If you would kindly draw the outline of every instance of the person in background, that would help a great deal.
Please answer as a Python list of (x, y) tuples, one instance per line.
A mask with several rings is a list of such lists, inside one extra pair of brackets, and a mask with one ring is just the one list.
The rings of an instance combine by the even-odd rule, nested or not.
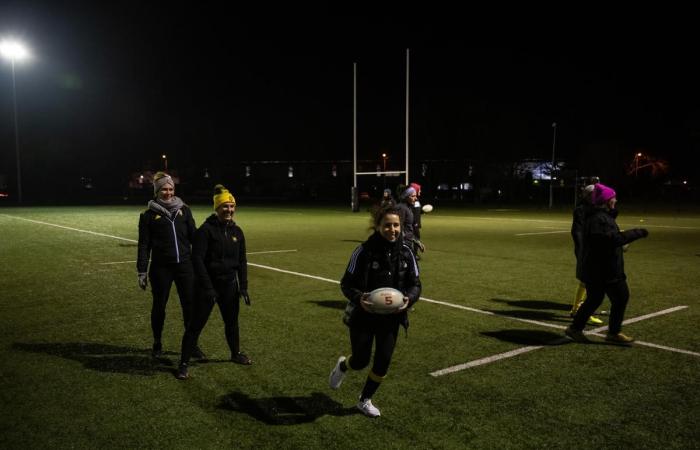
[[(369, 365), (374, 342), (375, 346), (373, 363), (356, 406), (364, 414), (369, 417), (377, 417), (381, 415), (379, 409), (373, 405), (371, 399), (387, 374), (398, 336), (399, 324), (408, 329), (408, 308), (419, 300), (421, 289), (418, 266), (411, 247), (402, 238), (399, 210), (393, 206), (387, 206), (374, 209), (372, 215), (372, 226), (373, 234), (353, 252), (341, 282), (342, 292), (349, 301), (343, 321), (349, 328), (352, 355), (347, 357), (340, 356), (329, 377), (329, 384), (332, 389), (339, 389), (348, 369), (361, 370)], [(380, 315), (371, 313), (366, 300), (370, 292), (381, 287), (391, 287), (404, 293), (404, 304), (393, 314)]]
[(585, 219), (582, 250), (582, 263), (581, 280), (586, 284), (587, 296), (575, 315), (573, 322), (565, 331), (566, 335), (576, 342), (589, 342), (583, 332), (587, 320), (600, 305), (607, 293), (611, 303), (609, 326), (605, 340), (612, 343), (627, 345), (635, 340), (621, 332), (625, 309), (629, 299), (629, 290), (624, 269), (623, 246), (648, 235), (648, 230), (641, 228), (637, 228), (621, 232), (615, 220), (618, 215), (616, 193), (613, 189), (597, 182), (592, 192), (591, 199), (593, 206), (587, 214)]
[(197, 292), (192, 320), (189, 324), (182, 339), (181, 359), (176, 377), (182, 380), (189, 378), (188, 365), (199, 337), (208, 320), (214, 304), (218, 304), (225, 327), (226, 340), (231, 353), (231, 361), (244, 365), (252, 365), (252, 360), (240, 350), (239, 322), (240, 296), (244, 299), (245, 304), (250, 306), (251, 302), (248, 292), (246, 241), (242, 230), (234, 221), (236, 202), (234, 197), (223, 185), (216, 185), (213, 198), (214, 214), (208, 217), (195, 233), (193, 244), (193, 264), (196, 276)]
[[(576, 259), (576, 277), (579, 282), (575, 295), (571, 311), (569, 316), (573, 317), (586, 297), (586, 285), (581, 281), (582, 263), (582, 251), (583, 243), (584, 223), (586, 214), (591, 208), (591, 195), (594, 189), (594, 185), (588, 185), (583, 188), (580, 193), (579, 202), (573, 212), (573, 217), (571, 233), (574, 244), (574, 252)], [(599, 325), (604, 322), (592, 315), (588, 319), (587, 323), (590, 325)]]
[(380, 207), (391, 206), (395, 205), (395, 202), (391, 193), (391, 190), (387, 188), (388, 189), (384, 189), (382, 199), (380, 203)]
[(413, 222), (414, 244), (414, 251), (416, 255), (417, 259), (420, 259), (418, 252), (419, 250), (422, 254), (425, 250), (425, 248), (421, 240), (421, 234), (422, 222), (421, 217), (423, 213), (422, 206), (420, 201), (421, 193), (421, 185), (415, 182), (408, 185), (416, 190), (416, 200), (413, 205), (414, 223)]
[[(151, 324), (153, 335), (152, 357), (159, 358), (162, 354), (162, 335), (166, 313), (166, 307), (173, 281), (175, 282), (182, 310), (183, 323), (186, 328), (191, 318), (194, 275), (191, 259), (191, 242), (195, 232), (195, 223), (190, 209), (179, 197), (175, 196), (175, 185), (171, 176), (163, 172), (156, 172), (153, 182), (155, 199), (148, 201), (148, 209), (140, 215), (139, 224), (137, 263), (138, 284), (145, 291), (150, 277), (152, 295)], [(194, 356), (201, 359), (204, 355), (195, 343)]]

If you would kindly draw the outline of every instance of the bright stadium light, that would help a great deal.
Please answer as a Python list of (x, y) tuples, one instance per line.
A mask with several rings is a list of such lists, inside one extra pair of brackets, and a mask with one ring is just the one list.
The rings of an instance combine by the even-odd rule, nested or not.
[(5, 58), (13, 62), (20, 62), (29, 59), (31, 55), (28, 49), (25, 45), (18, 41), (13, 39), (3, 39), (0, 43), (0, 54)]
[(17, 189), (18, 203), (22, 203), (21, 169), (19, 143), (19, 131), (17, 113), (17, 100), (16, 87), (15, 64), (30, 59), (31, 56), (28, 48), (19, 41), (10, 38), (0, 40), (0, 56), (10, 61), (11, 65), (12, 73), (13, 101), (14, 113), (15, 142), (16, 158), (17, 180)]

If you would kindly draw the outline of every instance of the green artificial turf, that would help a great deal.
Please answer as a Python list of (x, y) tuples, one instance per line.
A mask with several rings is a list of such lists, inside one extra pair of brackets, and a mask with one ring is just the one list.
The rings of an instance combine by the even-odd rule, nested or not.
[[(183, 329), (176, 291), (172, 290), (164, 336), (165, 355), (159, 362), (150, 359), (150, 293), (139, 290), (135, 271), (138, 207), (0, 208), (0, 448), (651, 448), (699, 448), (700, 341), (697, 337), (700, 251), (700, 216), (667, 213), (620, 214), (620, 227), (648, 226), (650, 238), (633, 243), (625, 258), (631, 297), (625, 317), (630, 319), (682, 305), (687, 308), (624, 326), (625, 332), (644, 342), (689, 352), (639, 345), (630, 348), (593, 344), (559, 344), (576, 285), (569, 212), (441, 210), (423, 216), (422, 237), (427, 249), (420, 262), (424, 298), (472, 309), (462, 309), (425, 301), (417, 303), (407, 336), (402, 330), (388, 377), (373, 399), (383, 416), (373, 421), (353, 408), (367, 372), (351, 372), (338, 392), (328, 389), (328, 375), (338, 356), (349, 353), (348, 331), (340, 321), (345, 301), (336, 282), (311, 277), (339, 280), (354, 248), (368, 236), (368, 213), (352, 213), (343, 208), (239, 207), (236, 220), (247, 235), (251, 308), (242, 307), (240, 319), (242, 347), (255, 362), (250, 368), (230, 363), (219, 312), (216, 308), (199, 342), (212, 361), (192, 366), (192, 379), (182, 382), (174, 378)], [(529, 352), (437, 377), (429, 375), (438, 370), (526, 347), (542, 346)], [(195, 219), (199, 225), (211, 210), (194, 206)]]

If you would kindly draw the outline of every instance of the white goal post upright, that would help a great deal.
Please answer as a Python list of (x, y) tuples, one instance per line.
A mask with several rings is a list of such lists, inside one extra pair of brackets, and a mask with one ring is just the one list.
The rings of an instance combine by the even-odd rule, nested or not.
[(407, 47), (406, 52), (406, 68), (405, 103), (406, 101), (405, 108), (405, 185), (408, 186), (409, 182), (409, 50)]
[(410, 49), (406, 48), (406, 73), (405, 96), (405, 170), (401, 171), (388, 171), (362, 172), (357, 172), (357, 62), (353, 63), (353, 176), (352, 197), (351, 204), (353, 211), (358, 211), (357, 202), (357, 175), (375, 175), (377, 176), (386, 175), (395, 176), (398, 174), (404, 174), (404, 181), (407, 186), (409, 182), (409, 101), (409, 88), (410, 74), (409, 70), (410, 56)]

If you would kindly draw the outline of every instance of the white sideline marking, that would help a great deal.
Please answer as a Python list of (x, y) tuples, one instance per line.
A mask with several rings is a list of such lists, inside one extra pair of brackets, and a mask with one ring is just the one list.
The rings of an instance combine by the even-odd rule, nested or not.
[[(497, 314), (496, 313), (430, 299), (424, 297), (420, 297), (421, 300), (427, 302), (488, 315), (503, 317), (508, 319), (548, 327), (560, 329), (565, 329), (566, 327), (549, 323)], [(137, 242), (136, 240), (59, 225), (5, 214), (0, 214), (2, 216), (63, 229), (132, 242)], [(471, 367), (484, 364), (542, 348), (542, 346), (529, 346), (523, 348), (500, 354), (500, 359), (497, 354), (492, 357), (483, 358), (476, 361), (483, 361), (490, 360), (479, 364), (473, 364)], [(322, 277), (300, 273), (249, 262), (248, 265), (288, 274), (339, 284), (339, 281)], [(631, 319), (623, 321), (623, 324), (633, 323), (641, 320), (687, 308), (687, 306), (679, 306)], [(700, 357), (700, 353), (649, 343), (641, 341), (636, 341), (636, 344)], [(608, 326), (603, 326), (589, 331), (585, 334), (593, 334), (601, 336), (596, 332), (606, 330)], [(271, 251), (269, 252), (297, 251), (295, 250), (283, 250), (281, 251)], [(555, 343), (567, 338), (562, 338), (551, 342)], [(464, 368), (475, 361), (472, 362), (463, 364)], [(431, 373), (432, 374), (450, 369), (450, 368)], [(503, 356), (501, 355), (513, 354), (510, 356)], [(127, 263), (134, 261), (122, 262)]]
[(85, 233), (99, 236), (108, 237), (120, 240), (131, 242), (138, 242), (135, 240), (101, 233), (85, 230), (64, 226), (41, 221), (35, 220), (14, 216), (4, 214), (0, 214), (0, 215), (11, 218), (49, 226), (65, 229), (73, 231)]
[(526, 346), (528, 347), (523, 347), (503, 353), (497, 354), (480, 359), (475, 360), (436, 371), (430, 373), (430, 376), (437, 377), (449, 374), (455, 372), (478, 366), (491, 363), (499, 360), (516, 356), (520, 354), (543, 348), (543, 346)]
[(295, 252), (299, 251), (296, 249), (291, 249), (287, 250), (276, 250), (264, 251), (250, 252), (246, 252), (246, 255), (257, 254), (261, 254), (278, 253)]
[[(291, 250), (277, 250), (265, 251), (251, 252), (247, 252), (246, 255), (259, 254), (277, 253), (292, 252), (298, 252), (296, 251), (298, 250), (295, 249)], [(98, 263), (101, 265), (111, 265), (120, 264), (135, 263), (138, 261), (120, 261), (116, 262), (108, 262)]]
[[(525, 346), (517, 349), (464, 363), (435, 371), (430, 373), (431, 376), (438, 377), (470, 368), (517, 356), (521, 354), (540, 349), (546, 346)], [(629, 319), (622, 321), (624, 325), (630, 324), (658, 316), (671, 313), (688, 308), (688, 306), (677, 306), (668, 309)], [(639, 341), (635, 341), (635, 344), (656, 348), (664, 350), (696, 356), (700, 356), (700, 353)], [(584, 334), (590, 334), (602, 337), (606, 336), (598, 332), (607, 330), (609, 326), (601, 326), (588, 331), (584, 331)], [(562, 344), (570, 340), (565, 337), (561, 337), (547, 343), (547, 346)], [(561, 326), (554, 327), (564, 329), (567, 327)]]
[(547, 327), (561, 329), (565, 329), (566, 327), (559, 325), (534, 320), (508, 316), (489, 311), (482, 310), (474, 308), (450, 303), (442, 301), (435, 300), (423, 297), (420, 297), (420, 300), (430, 303), (438, 304), (445, 306), (469, 311), (481, 314), (508, 318), (510, 320), (518, 321), (537, 325)]
[(521, 233), (515, 234), (515, 236), (523, 236), (536, 235), (557, 234), (564, 233), (568, 233), (571, 231), (569, 230), (558, 230), (556, 231), (539, 232), (535, 232)]
[(303, 277), (329, 282), (336, 284), (340, 284), (341, 283), (337, 280), (330, 279), (318, 276), (310, 275), (297, 272), (290, 271), (269, 266), (258, 264), (248, 262), (248, 265), (256, 267), (274, 271)]
[[(519, 218), (497, 217), (460, 216), (448, 215), (440, 215), (440, 217), (462, 219), (486, 220), (497, 221), (522, 222), (549, 223), (554, 223), (571, 224), (570, 220), (566, 221), (553, 219), (533, 219)], [(642, 226), (645, 228), (660, 228), (679, 229), (700, 230), (700, 227), (694, 226), (668, 225), (659, 225), (643, 223)], [(634, 218), (624, 218), (617, 224), (620, 226), (633, 227), (640, 226), (640, 222), (636, 222)]]

